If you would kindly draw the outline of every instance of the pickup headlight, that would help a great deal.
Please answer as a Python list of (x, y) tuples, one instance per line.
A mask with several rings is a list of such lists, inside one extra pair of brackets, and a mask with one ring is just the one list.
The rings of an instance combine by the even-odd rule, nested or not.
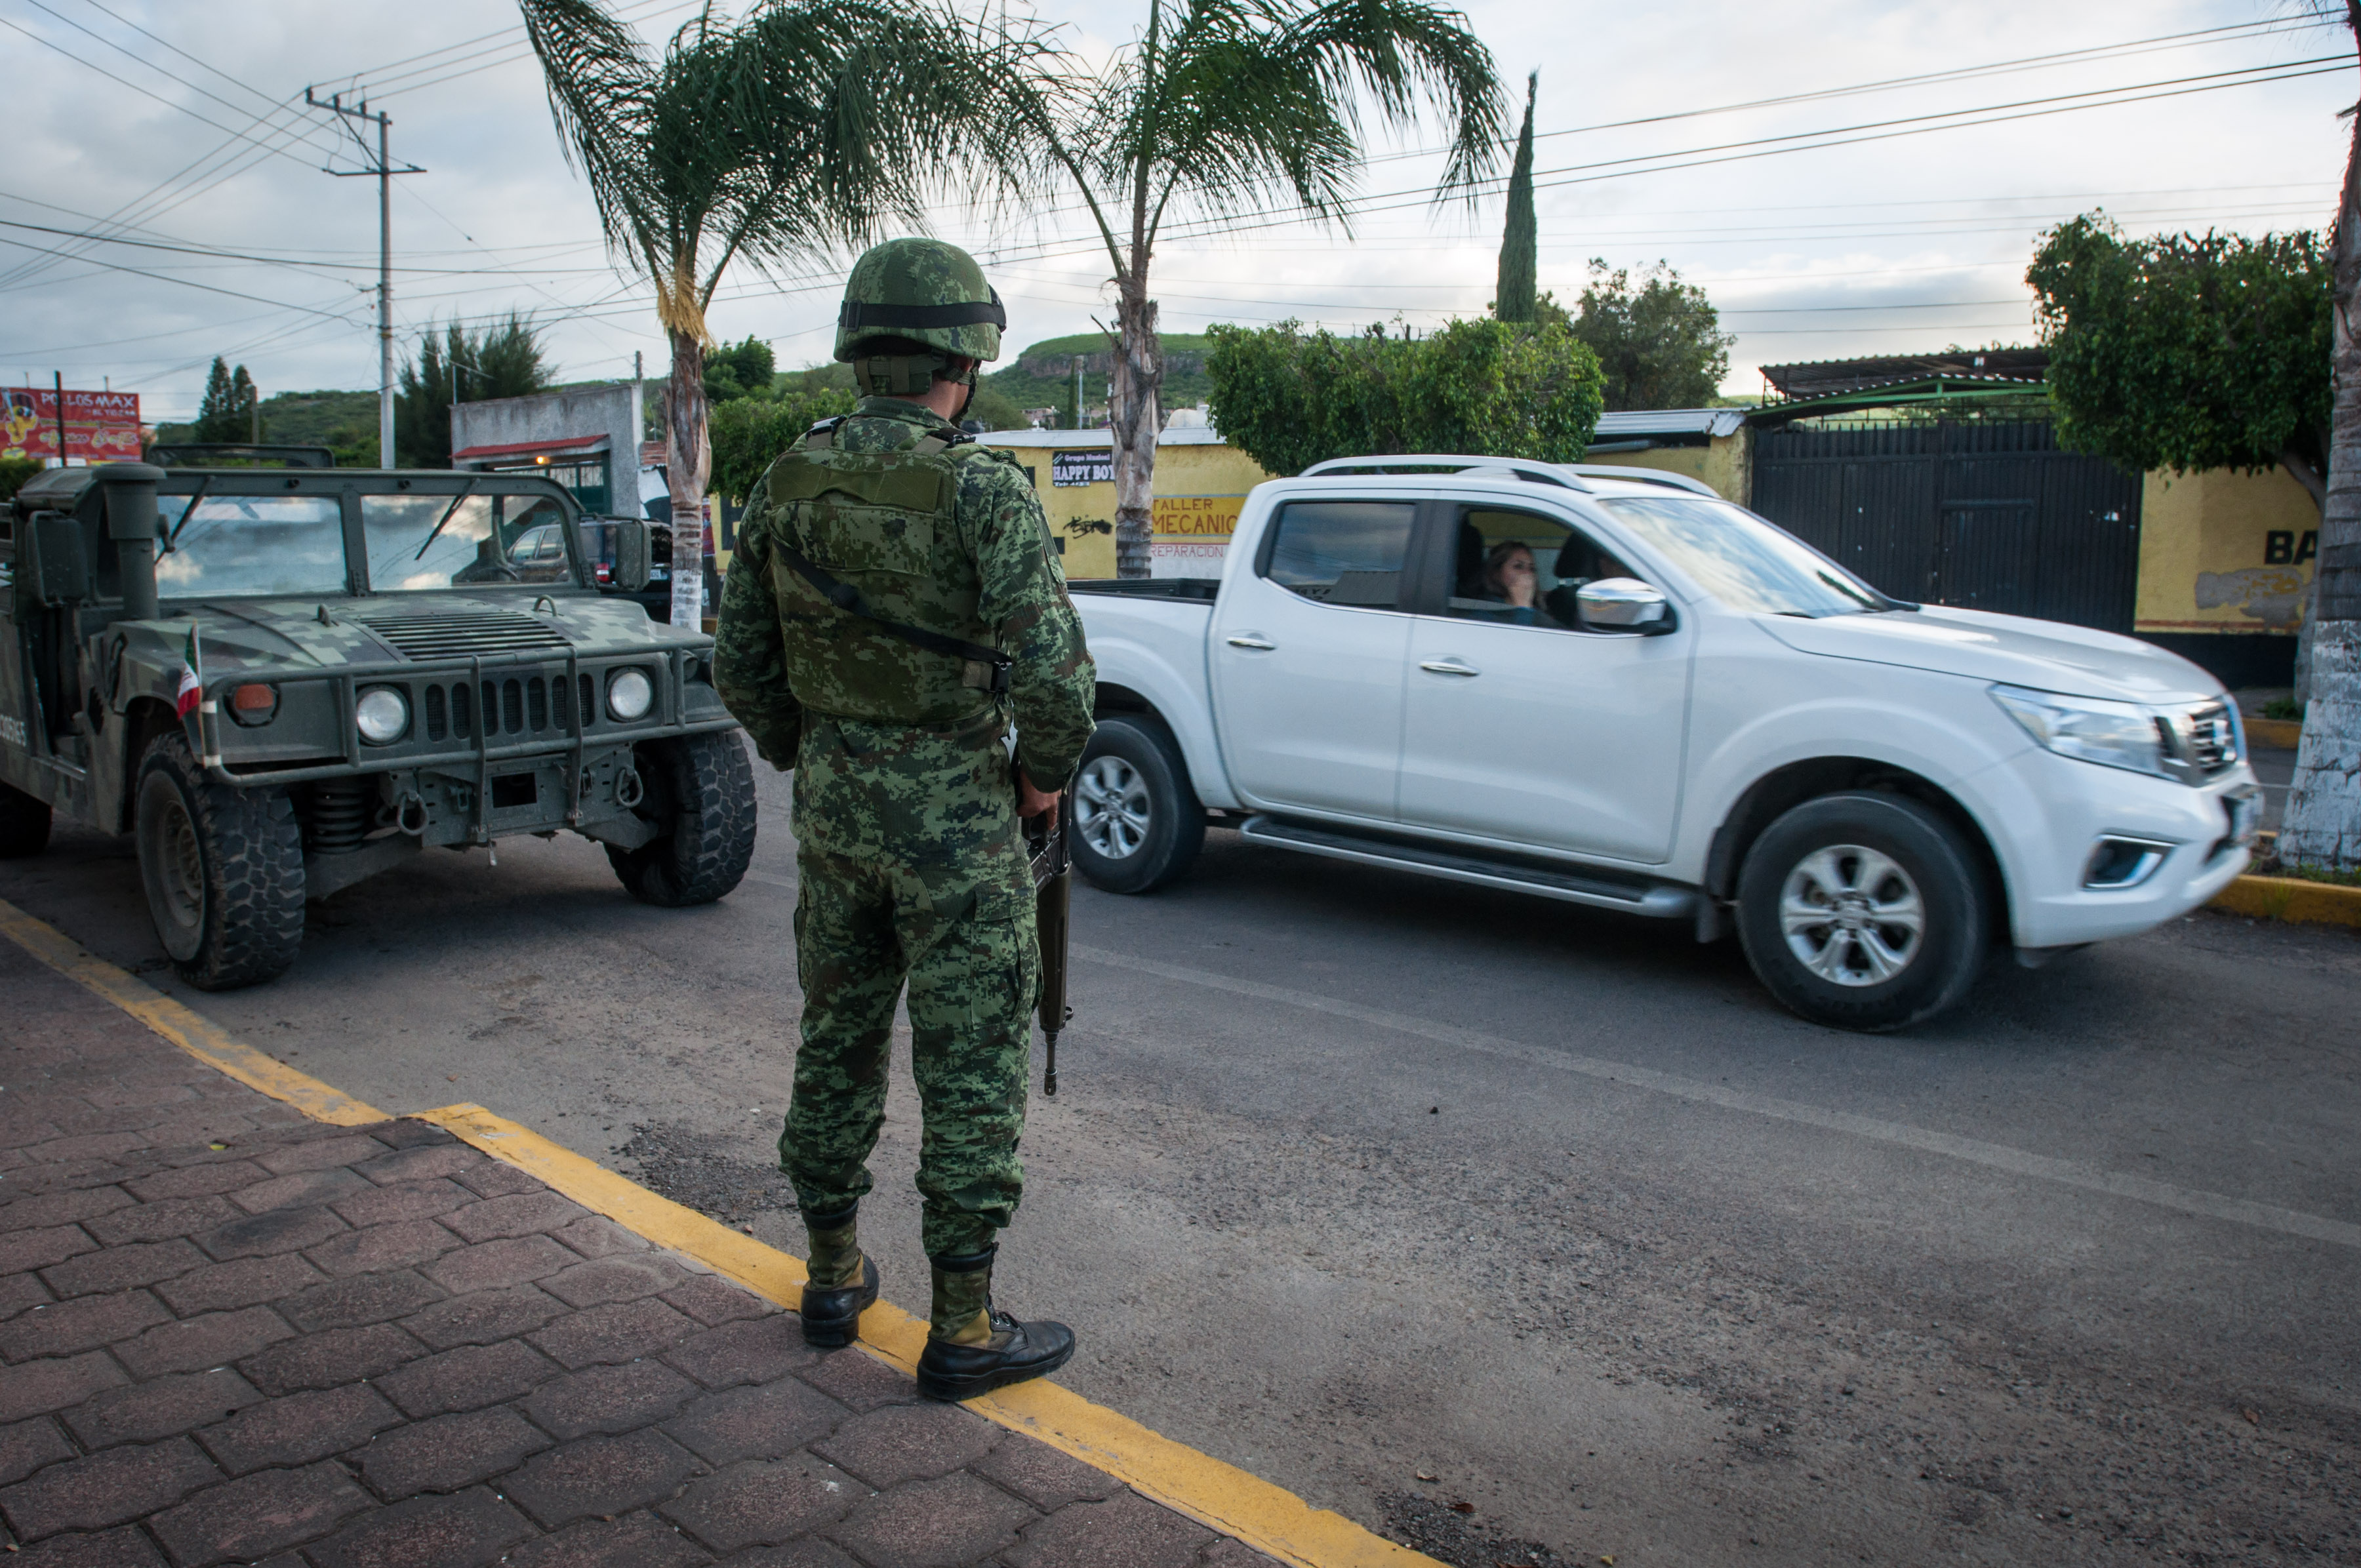
[(407, 731), (410, 722), (410, 711), (406, 698), (399, 690), (385, 685), (364, 689), (356, 702), (356, 723), (362, 740), (372, 745), (386, 745), (399, 740)]
[(654, 695), (653, 684), (642, 670), (628, 668), (617, 672), (609, 681), (607, 692), (607, 705), (609, 715), (617, 721), (629, 723), (643, 718), (652, 708)]
[(2064, 696), (2010, 685), (1994, 685), (1989, 694), (2037, 743), (2064, 757), (2169, 778), (2156, 714), (2139, 705)]

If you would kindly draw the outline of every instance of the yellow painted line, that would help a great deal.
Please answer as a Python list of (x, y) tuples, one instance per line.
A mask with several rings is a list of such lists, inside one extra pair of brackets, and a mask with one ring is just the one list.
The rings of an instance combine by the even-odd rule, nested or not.
[[(966, 1408), (1115, 1476), (1144, 1495), (1297, 1568), (1439, 1568), (1430, 1558), (1383, 1539), (1333, 1511), (1313, 1508), (1290, 1492), (1171, 1440), (1043, 1379), (966, 1401)], [(806, 1277), (803, 1262), (661, 1196), (530, 1130), (475, 1104), (457, 1104), (415, 1113), (660, 1246), (685, 1253), (775, 1303), (796, 1308)], [(133, 1016), (171, 1044), (240, 1082), (324, 1122), (353, 1126), (389, 1120), (388, 1114), (276, 1060), (2, 899), (0, 931), (49, 966)], [(860, 1347), (906, 1373), (914, 1372), (927, 1335), (928, 1322), (882, 1299), (862, 1318)]]
[[(1433, 1560), (1385, 1540), (1330, 1510), (1315, 1509), (1290, 1492), (1180, 1443), (1044, 1379), (1019, 1385), (964, 1402), (966, 1408), (1115, 1475), (1149, 1497), (1298, 1568), (1410, 1568)], [(801, 1261), (665, 1199), (517, 1124), (470, 1103), (415, 1113), (661, 1246), (686, 1254), (784, 1307), (797, 1306), (806, 1275)], [(913, 1371), (928, 1333), (928, 1321), (882, 1300), (862, 1317), (860, 1347), (906, 1373)]]
[(2259, 718), (2245, 718), (2242, 722), (2250, 740), (2279, 749), (2295, 750), (2299, 747), (2301, 727), (2301, 720), (2274, 719)]
[(2242, 875), (2211, 901), (2210, 907), (2251, 916), (2282, 921), (2361, 927), (2361, 888), (2313, 882), (2297, 878)]
[(228, 1076), (321, 1122), (356, 1125), (389, 1120), (388, 1113), (357, 1100), (232, 1037), (218, 1025), (121, 969), (88, 952), (63, 933), (0, 899), (0, 931), (38, 959), (126, 1013), (183, 1051)]

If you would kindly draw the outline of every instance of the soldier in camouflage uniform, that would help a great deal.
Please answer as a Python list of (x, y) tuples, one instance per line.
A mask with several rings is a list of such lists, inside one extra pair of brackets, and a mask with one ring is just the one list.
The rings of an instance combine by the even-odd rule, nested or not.
[(795, 932), (805, 1009), (791, 1103), (779, 1147), (811, 1238), (803, 1332), (815, 1345), (847, 1344), (878, 1290), (878, 1271), (857, 1242), (857, 1202), (873, 1185), (865, 1164), (882, 1124), (891, 1015), (906, 982), (924, 1127), (917, 1180), (934, 1283), (930, 1337), (917, 1374), (923, 1392), (955, 1399), (1054, 1369), (1072, 1354), (1071, 1332), (1054, 1322), (1020, 1322), (990, 1308), (990, 1266), (1018, 1202), (1032, 1014), (1039, 979), (1032, 886), (1016, 818), (1053, 809), (1091, 732), (1095, 674), (1031, 482), (1007, 454), (978, 446), (957, 428), (981, 362), (997, 357), (1004, 312), (972, 257), (939, 241), (888, 241), (861, 257), (849, 280), (835, 346), (866, 392), (853, 415), (822, 423), (773, 465), (751, 499), (721, 597), (714, 674), (723, 698), (774, 767), (794, 768), (799, 884)]

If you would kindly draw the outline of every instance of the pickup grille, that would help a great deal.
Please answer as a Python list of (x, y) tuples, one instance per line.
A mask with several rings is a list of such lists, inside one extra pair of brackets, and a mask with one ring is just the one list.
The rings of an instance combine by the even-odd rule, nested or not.
[(2214, 703), (2190, 709), (2180, 721), (2191, 763), (2202, 773), (2211, 774), (2238, 761), (2235, 733), (2225, 705)]
[(449, 738), (474, 740), (480, 725), (483, 736), (560, 736), (569, 733), (577, 710), (587, 729), (596, 717), (594, 680), (588, 673), (578, 674), (571, 691), (564, 674), (513, 676), (474, 683), (467, 681), (425, 685), (421, 705), (426, 739), (435, 743)]
[(352, 616), (398, 651), (411, 659), (424, 660), (566, 648), (568, 641), (554, 627), (537, 617), (508, 609), (489, 609), (417, 613), (396, 609)]

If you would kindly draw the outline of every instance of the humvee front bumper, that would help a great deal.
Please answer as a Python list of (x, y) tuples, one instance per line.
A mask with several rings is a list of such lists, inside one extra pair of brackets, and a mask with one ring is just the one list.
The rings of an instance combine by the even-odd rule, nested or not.
[[(546, 652), (351, 664), (255, 682), (252, 672), (208, 677), (193, 717), (203, 771), (215, 782), (240, 788), (291, 787), (308, 790), (306, 866), (313, 897), (349, 884), (420, 847), (489, 843), (500, 836), (571, 829), (624, 849), (639, 848), (665, 830), (636, 810), (648, 792), (634, 748), (651, 740), (737, 728), (709, 682), (709, 650), (687, 647), (552, 656)], [(377, 691), (396, 694), (406, 717), (397, 734), (373, 740), (357, 718), (362, 700)], [(647, 682), (646, 710), (627, 718), (616, 686), (631, 671)], [(268, 709), (251, 691), (258, 685), (269, 688)], [(383, 734), (384, 698), (372, 707)]]

